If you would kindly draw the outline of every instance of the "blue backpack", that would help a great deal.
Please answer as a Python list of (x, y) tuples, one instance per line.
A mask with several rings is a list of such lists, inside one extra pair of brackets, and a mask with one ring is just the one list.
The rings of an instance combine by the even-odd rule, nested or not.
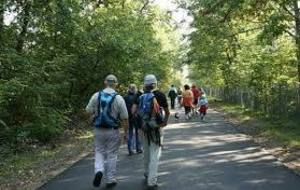
[(153, 93), (147, 93), (140, 96), (138, 111), (138, 114), (142, 119), (146, 120), (150, 118), (151, 116), (152, 111), (153, 107), (153, 101), (154, 97), (155, 97)]
[[(150, 93), (146, 93), (140, 96), (139, 102), (138, 113), (139, 117), (143, 120), (142, 129), (156, 128), (159, 124), (163, 123), (163, 118), (162, 111), (161, 109), (153, 114), (154, 106), (154, 100), (155, 96), (152, 92)], [(158, 106), (160, 105), (155, 105)]]
[(118, 93), (113, 93), (111, 94), (100, 91), (98, 97), (98, 113), (96, 117), (94, 119), (94, 126), (100, 128), (118, 128), (119, 126), (119, 121), (115, 118), (111, 116), (111, 107), (114, 100), (117, 94)]

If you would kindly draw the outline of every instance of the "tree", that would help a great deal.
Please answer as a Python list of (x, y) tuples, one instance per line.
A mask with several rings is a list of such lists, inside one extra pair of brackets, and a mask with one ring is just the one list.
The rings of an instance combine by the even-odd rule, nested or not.
[(0, 24), (1, 35), (5, 36), (4, 47), (5, 51), (0, 51), (0, 126), (1, 130), (0, 139), (17, 144), (22, 144), (29, 139), (47, 142), (59, 134), (63, 133), (66, 116), (81, 111), (93, 92), (102, 87), (104, 77), (110, 73), (114, 73), (119, 79), (121, 84), (120, 89), (121, 93), (129, 83), (141, 83), (142, 79), (146, 73), (154, 73), (162, 81), (161, 85), (165, 87), (171, 75), (169, 70), (177, 56), (179, 49), (174, 29), (170, 24), (170, 18), (168, 14), (158, 8), (139, 0), (123, 1), (111, 0), (107, 1), (81, 0), (49, 0), (45, 1), (31, 0), (1, 2), (0, 19), (5, 11), (10, 11), (15, 16), (11, 24), (6, 25)]
[[(299, 87), (299, 57), (297, 56), (299, 51), (298, 45), (297, 24), (299, 16), (295, 8), (298, 1), (262, 1), (248, 0), (246, 1), (190, 1), (190, 10), (194, 17), (193, 27), (196, 29), (190, 36), (191, 43), (189, 55), (190, 60), (189, 63), (202, 70), (202, 73), (209, 72), (213, 77), (208, 74), (202, 76), (202, 78), (217, 78), (220, 80), (205, 80), (211, 83), (209, 85), (222, 87), (223, 98), (228, 101), (240, 102), (245, 93), (251, 99), (249, 106), (259, 109), (271, 114), (279, 107), (275, 102), (279, 100), (282, 95), (282, 86), (287, 85), (289, 89), (283, 89), (294, 95), (284, 102), (289, 105), (289, 110), (296, 110), (294, 102), (299, 101)], [(298, 89), (298, 93), (292, 93), (293, 89)]]

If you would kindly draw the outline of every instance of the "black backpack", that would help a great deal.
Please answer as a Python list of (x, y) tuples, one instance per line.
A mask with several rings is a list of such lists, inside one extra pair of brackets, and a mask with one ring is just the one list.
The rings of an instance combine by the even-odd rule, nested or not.
[(128, 112), (130, 118), (132, 118), (132, 116), (131, 109), (134, 103), (135, 103), (138, 96), (137, 94), (129, 93), (129, 94), (124, 97), (124, 98)]
[(170, 90), (169, 94), (167, 95), (171, 98), (176, 98), (177, 94), (175, 91), (176, 90)]

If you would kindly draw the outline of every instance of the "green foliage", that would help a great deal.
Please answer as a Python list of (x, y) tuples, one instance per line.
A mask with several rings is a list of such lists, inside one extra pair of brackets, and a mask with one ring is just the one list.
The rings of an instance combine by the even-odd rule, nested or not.
[[(6, 11), (16, 15), (11, 23), (7, 24), (0, 20), (1, 47), (0, 58), (0, 141), (17, 144), (30, 140), (42, 142), (47, 142), (63, 132), (63, 127), (66, 121), (65, 113), (76, 112), (82, 109), (92, 94), (103, 86), (103, 78), (110, 73), (114, 73), (120, 81), (120, 90), (125, 89), (130, 82), (139, 84), (146, 73), (155, 73), (160, 81), (167, 81), (170, 76), (168, 68), (172, 66), (179, 49), (176, 43), (177, 37), (173, 27), (169, 24), (169, 16), (164, 12), (150, 5), (141, 10), (145, 3), (139, 0), (121, 1), (57, 0), (51, 0), (44, 2), (32, 0), (24, 0), (22, 1), (1, 1), (0, 5)], [(165, 83), (161, 83), (162, 88), (167, 85)], [(0, 10), (0, 17), (4, 14)]]
[[(299, 97), (300, 89), (300, 72), (299, 68), (300, 58), (299, 40), (297, 34), (300, 28), (295, 23), (300, 17), (295, 1), (256, 1), (252, 0), (240, 1), (195, 1), (191, 0), (190, 10), (194, 17), (193, 27), (196, 29), (190, 36), (191, 43), (190, 50), (188, 54), (191, 71), (191, 78), (202, 85), (212, 89), (211, 92), (219, 96), (227, 102), (240, 103), (245, 106), (261, 111), (266, 115), (272, 117), (279, 117), (293, 115), (300, 106), (300, 101)], [(296, 27), (296, 31), (292, 29)]]

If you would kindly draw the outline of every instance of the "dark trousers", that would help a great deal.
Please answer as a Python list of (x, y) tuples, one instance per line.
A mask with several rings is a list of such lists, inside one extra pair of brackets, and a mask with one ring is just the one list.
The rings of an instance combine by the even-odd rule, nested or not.
[(191, 111), (192, 110), (190, 106), (184, 106), (185, 111), (185, 115), (188, 115)]
[(177, 98), (170, 98), (171, 100), (171, 109), (175, 109), (175, 99)]
[[(141, 149), (141, 145), (139, 137), (139, 130), (137, 125), (135, 121), (129, 121), (128, 140), (127, 144), (128, 146), (128, 151), (131, 152), (133, 151), (134, 145), (135, 145), (136, 151), (142, 150)], [(135, 143), (134, 142), (134, 135), (135, 137)]]

